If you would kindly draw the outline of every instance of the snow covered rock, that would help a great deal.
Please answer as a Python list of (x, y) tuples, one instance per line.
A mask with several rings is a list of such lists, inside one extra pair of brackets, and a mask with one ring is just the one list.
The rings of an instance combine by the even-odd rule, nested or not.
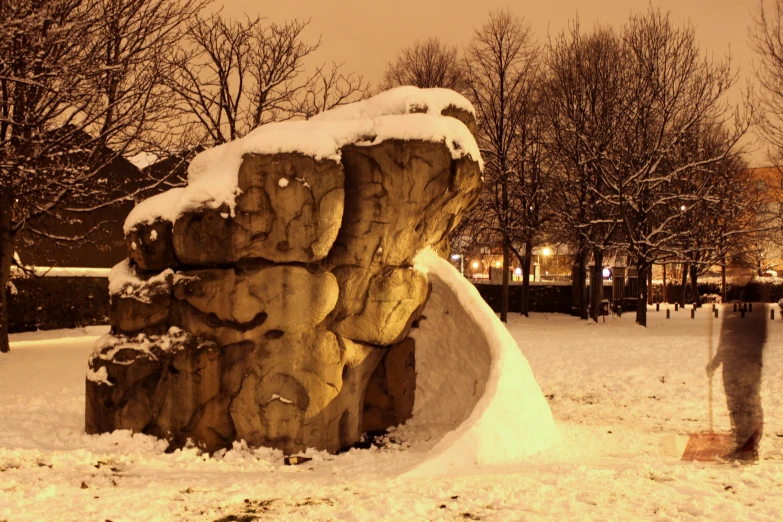
[[(415, 254), (429, 246), (443, 247), (463, 212), (476, 202), (481, 188), (481, 160), (475, 138), (475, 113), (467, 100), (450, 90), (406, 88), (392, 90), (367, 100), (320, 114), (312, 120), (265, 125), (239, 140), (200, 153), (190, 164), (187, 185), (141, 202), (129, 215), (124, 227), (129, 259), (115, 267), (110, 278), (113, 335), (99, 343), (88, 370), (88, 432), (131, 429), (167, 438), (175, 446), (188, 439), (212, 452), (241, 439), (253, 446), (271, 446), (290, 453), (310, 447), (334, 452), (360, 440), (365, 411), (374, 430), (398, 424), (409, 418), (414, 392), (413, 343), (405, 338), (427, 302), (430, 289), (426, 274), (413, 268)], [(364, 408), (365, 392), (373, 378), (370, 407)], [(375, 374), (389, 347), (393, 348)]]
[(312, 262), (321, 260), (327, 255), (337, 235), (342, 217), (344, 193), (344, 179), (342, 167), (338, 162), (326, 159), (319, 160), (300, 154), (245, 154), (238, 172), (238, 194), (233, 216), (228, 208), (190, 210), (177, 219), (174, 229), (174, 245), (177, 256), (183, 264), (198, 266), (234, 262), (250, 258), (261, 258), (276, 262)]
[(119, 334), (134, 334), (138, 333), (153, 334), (161, 334), (168, 330), (170, 325), (171, 294), (174, 275), (172, 270), (166, 270), (154, 276), (143, 273), (139, 274), (130, 261), (126, 259), (115, 266), (110, 273), (110, 309), (109, 314), (112, 331)]
[(161, 336), (139, 336), (107, 335), (97, 341), (95, 351), (90, 360), (87, 383), (85, 420), (87, 433), (94, 434), (126, 429), (170, 439), (174, 447), (184, 446), (188, 438), (199, 441), (204, 448), (223, 448), (234, 439), (235, 432), (228, 412), (230, 398), (238, 393), (242, 375), (248, 371), (250, 346), (219, 347), (213, 343), (199, 339), (176, 328)]
[(161, 219), (157, 219), (150, 223), (138, 223), (126, 234), (125, 241), (129, 257), (141, 270), (152, 272), (160, 271), (176, 266), (178, 262), (174, 252), (172, 240), (172, 223)]

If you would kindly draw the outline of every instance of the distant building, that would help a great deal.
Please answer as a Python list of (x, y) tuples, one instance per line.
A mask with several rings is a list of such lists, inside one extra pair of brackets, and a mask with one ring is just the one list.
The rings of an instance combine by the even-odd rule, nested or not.
[[(75, 241), (50, 239), (27, 231), (16, 242), (16, 252), (23, 264), (39, 266), (105, 268), (111, 267), (127, 256), (124, 241), (123, 225), (126, 218), (137, 202), (184, 182), (190, 160), (200, 149), (166, 158), (139, 169), (132, 161), (118, 156), (100, 170), (91, 182), (106, 188), (104, 201), (90, 201), (90, 205), (98, 205), (108, 201), (119, 200), (114, 204), (87, 212), (72, 212), (62, 209), (54, 209), (55, 216), (49, 216), (36, 220), (35, 227), (53, 238), (86, 236)], [(109, 157), (114, 156), (113, 152), (107, 149), (104, 153)]]

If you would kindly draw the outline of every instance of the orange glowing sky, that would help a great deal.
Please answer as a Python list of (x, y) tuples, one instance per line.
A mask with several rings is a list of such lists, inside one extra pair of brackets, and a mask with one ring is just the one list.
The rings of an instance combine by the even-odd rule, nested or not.
[[(630, 13), (645, 10), (649, 0), (540, 0), (536, 1), (416, 0), (279, 0), (272, 2), (249, 2), (242, 0), (224, 0), (224, 13), (232, 17), (261, 15), (272, 21), (281, 21), (292, 18), (310, 19), (311, 23), (306, 33), (313, 41), (322, 36), (322, 45), (314, 57), (319, 61), (345, 62), (346, 68), (361, 74), (374, 85), (380, 80), (386, 63), (393, 60), (398, 51), (418, 39), (435, 36), (452, 45), (463, 46), (471, 39), (473, 28), (482, 24), (490, 10), (506, 6), (529, 22), (537, 38), (543, 43), (549, 35), (556, 35), (578, 14), (583, 28), (591, 28), (596, 22), (620, 28)], [(747, 80), (753, 80), (752, 63), (754, 56), (748, 44), (748, 29), (759, 0), (653, 0), (653, 4), (671, 12), (674, 21), (680, 23), (689, 20), (696, 26), (697, 37), (706, 51), (719, 58), (731, 52), (733, 65), (740, 71), (740, 86), (744, 89)], [(754, 163), (766, 163), (763, 152), (757, 151), (753, 156)], [(735, 88), (733, 99), (740, 100), (739, 88)]]

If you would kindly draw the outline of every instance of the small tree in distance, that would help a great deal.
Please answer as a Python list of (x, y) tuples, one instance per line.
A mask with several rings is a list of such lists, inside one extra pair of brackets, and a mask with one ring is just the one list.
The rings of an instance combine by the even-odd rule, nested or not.
[(394, 87), (410, 85), (422, 88), (433, 88), (437, 87), (451, 89), (464, 94), (468, 92), (467, 77), (463, 62), (456, 46), (448, 46), (436, 37), (431, 37), (424, 40), (415, 41), (412, 45), (401, 50), (394, 61), (387, 64), (383, 79), (380, 85), (381, 90), (386, 90)]
[(322, 65), (310, 74), (306, 74), (305, 61), (320, 47), (320, 40), (309, 44), (302, 38), (309, 22), (294, 20), (266, 25), (261, 17), (239, 21), (226, 18), (220, 12), (207, 16), (198, 16), (189, 21), (183, 43), (168, 56), (166, 85), (174, 94), (174, 108), (181, 122), (173, 135), (191, 147), (201, 143), (207, 146), (217, 145), (242, 137), (257, 126), (298, 117), (308, 117), (341, 104), (361, 98), (368, 87), (361, 76), (343, 72), (340, 64)]

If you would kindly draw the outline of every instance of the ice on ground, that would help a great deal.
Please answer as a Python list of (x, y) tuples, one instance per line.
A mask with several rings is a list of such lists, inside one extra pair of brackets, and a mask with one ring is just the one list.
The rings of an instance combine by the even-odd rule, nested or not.
[(432, 285), (432, 293), (423, 313), (424, 317), (410, 335), (416, 340), (416, 364), (417, 378), (413, 417), (402, 429), (400, 435), (424, 431), (429, 438), (443, 437), (410, 474), (417, 475), (440, 474), (477, 465), (515, 462), (548, 448), (558, 440), (558, 433), (549, 407), (527, 361), (514, 340), (471, 283), (462, 276), (450, 263), (440, 257), (430, 248), (416, 255), (415, 268), (427, 273)]
[(236, 198), (239, 192), (238, 175), (243, 155), (251, 153), (267, 154), (288, 153), (302, 154), (318, 160), (341, 162), (341, 148), (349, 144), (361, 146), (374, 145), (390, 139), (430, 141), (446, 145), (455, 159), (469, 157), (483, 166), (478, 145), (467, 127), (460, 121), (440, 114), (443, 109), (453, 106), (473, 114), (473, 108), (463, 96), (445, 89), (420, 89), (413, 87), (403, 87), (384, 92), (369, 99), (339, 107), (306, 121), (289, 121), (268, 124), (257, 128), (243, 138), (203, 151), (192, 160), (188, 169), (188, 187), (174, 189), (145, 201), (136, 206), (125, 221), (124, 228), (126, 235), (136, 224), (153, 222), (158, 219), (174, 222), (183, 213), (200, 207), (217, 208), (227, 207), (230, 215), (234, 214)]

